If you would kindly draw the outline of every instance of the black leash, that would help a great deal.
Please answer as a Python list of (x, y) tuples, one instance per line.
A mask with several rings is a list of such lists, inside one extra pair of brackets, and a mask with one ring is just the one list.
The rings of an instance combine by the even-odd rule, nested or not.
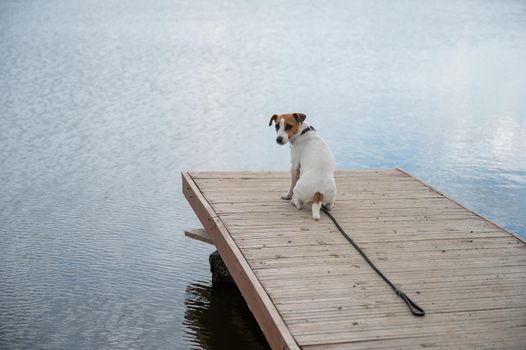
[(338, 223), (328, 209), (324, 206), (322, 206), (321, 209), (333, 222), (337, 228), (340, 232), (347, 240), (360, 254), (371, 267), (394, 291), (407, 305), (413, 315), (420, 317), (425, 316), (425, 311), (414, 302), (402, 291), (395, 286), (374, 264), (362, 250), (343, 229)]

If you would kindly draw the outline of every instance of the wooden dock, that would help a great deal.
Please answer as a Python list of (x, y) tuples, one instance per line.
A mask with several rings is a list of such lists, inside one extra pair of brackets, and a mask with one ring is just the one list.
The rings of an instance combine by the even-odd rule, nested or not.
[(526, 250), (524, 241), (450, 199), (401, 170), (389, 170), (346, 170), (336, 172), (338, 195), (333, 214), (344, 228), (367, 253), (377, 266), (428, 313), (422, 318), (412, 316), (406, 306), (364, 261), (323, 213), (320, 221), (312, 220), (309, 207), (300, 212), (288, 202), (280, 199), (280, 194), (288, 190), (289, 172), (183, 172), (183, 192), (218, 250), (272, 348), (277, 349), (468, 349), (526, 349)]

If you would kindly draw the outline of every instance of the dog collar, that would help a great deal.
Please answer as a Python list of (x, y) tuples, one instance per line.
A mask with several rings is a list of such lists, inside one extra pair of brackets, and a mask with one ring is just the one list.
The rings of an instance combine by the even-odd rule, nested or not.
[(313, 126), (309, 126), (309, 127), (304, 129), (300, 135), (300, 136), (310, 131), (316, 131), (314, 127)]
[[(310, 131), (316, 131), (316, 129), (312, 126), (310, 126), (306, 128), (301, 132), (300, 136), (301, 136)], [(290, 139), (290, 147), (292, 147), (292, 145), (294, 142), (297, 136), (296, 136), (292, 139)]]

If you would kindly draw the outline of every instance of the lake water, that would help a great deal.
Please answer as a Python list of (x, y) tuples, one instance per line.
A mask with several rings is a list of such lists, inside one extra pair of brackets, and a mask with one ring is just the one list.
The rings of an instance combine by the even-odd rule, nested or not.
[(511, 231), (526, 238), (526, 3), (522, 1), (214, 1), (2, 0), (0, 10), (0, 349), (266, 349), (265, 340), (235, 287), (212, 286), (207, 261), (213, 247), (184, 237), (182, 231), (200, 225), (181, 193), (180, 170), (289, 169), (288, 147), (277, 146), (268, 120), (273, 113), (303, 112), (331, 146), (340, 168), (401, 167)]

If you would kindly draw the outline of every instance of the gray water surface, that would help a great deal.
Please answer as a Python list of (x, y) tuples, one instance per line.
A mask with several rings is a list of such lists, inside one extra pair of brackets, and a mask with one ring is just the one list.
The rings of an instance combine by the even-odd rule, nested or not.
[(211, 286), (207, 257), (214, 248), (181, 236), (184, 229), (200, 226), (181, 193), (180, 170), (288, 169), (288, 148), (276, 145), (268, 120), (273, 113), (303, 112), (331, 146), (340, 168), (401, 167), (511, 231), (526, 238), (526, 3), (522, 1), (190, 1), (2, 0), (0, 6), (0, 349), (262, 349), (268, 346), (235, 288)]

